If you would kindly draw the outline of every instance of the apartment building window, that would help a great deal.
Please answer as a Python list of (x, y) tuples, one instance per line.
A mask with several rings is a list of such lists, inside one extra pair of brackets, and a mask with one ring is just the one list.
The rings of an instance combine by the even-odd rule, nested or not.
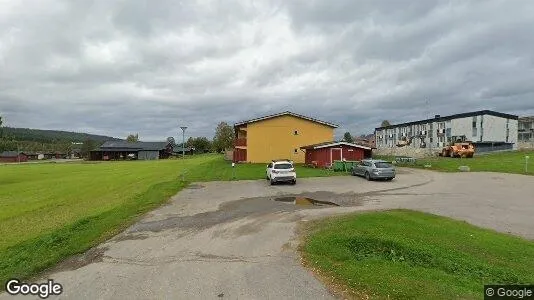
[(480, 122), (480, 140), (482, 143), (484, 131), (484, 117), (482, 114)]
[(509, 127), (510, 119), (507, 119), (506, 124), (506, 143), (510, 142), (509, 141), (509, 131), (510, 133)]
[(472, 136), (475, 137), (477, 136), (477, 116), (474, 116), (472, 120)]

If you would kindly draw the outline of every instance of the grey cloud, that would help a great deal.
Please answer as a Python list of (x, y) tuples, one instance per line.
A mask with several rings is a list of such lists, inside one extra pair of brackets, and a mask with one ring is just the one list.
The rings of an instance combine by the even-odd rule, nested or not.
[(528, 1), (359, 1), (341, 0), (287, 1), (277, 0), (147, 1), (90, 1), (45, 0), (0, 3), (0, 112), (11, 126), (84, 131), (121, 137), (137, 131), (143, 139), (162, 139), (170, 135), (179, 136), (179, 126), (188, 125), (188, 134), (212, 137), (217, 123), (223, 121), (231, 123), (261, 115), (288, 110), (340, 124), (339, 132), (369, 133), (384, 119), (399, 122), (471, 110), (492, 109), (510, 113), (534, 114), (533, 90), (534, 74), (534, 37), (531, 33), (534, 23), (534, 4)]

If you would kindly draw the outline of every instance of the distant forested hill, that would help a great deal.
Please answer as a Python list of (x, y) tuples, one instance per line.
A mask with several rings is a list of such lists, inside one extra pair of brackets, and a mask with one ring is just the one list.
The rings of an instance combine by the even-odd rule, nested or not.
[(64, 131), (50, 130), (45, 130), (22, 128), (16, 128), (4, 127), (2, 128), (4, 135), (14, 140), (23, 141), (30, 141), (44, 143), (71, 142), (83, 142), (89, 139), (98, 142), (102, 142), (112, 140), (120, 140), (120, 139), (107, 136), (97, 135), (82, 133)]
[(75, 149), (80, 149), (86, 155), (88, 151), (100, 146), (103, 142), (113, 140), (119, 140), (121, 139), (106, 136), (72, 132), (65, 131), (18, 128), (2, 127), (0, 129), (1, 133), (0, 138), (0, 152), (5, 151), (43, 152), (47, 153), (49, 152), (70, 153)]

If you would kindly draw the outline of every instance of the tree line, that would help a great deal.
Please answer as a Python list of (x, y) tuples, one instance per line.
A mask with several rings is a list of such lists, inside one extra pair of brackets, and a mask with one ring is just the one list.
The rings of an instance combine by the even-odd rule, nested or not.
[[(351, 134), (350, 132), (345, 132), (343, 138), (342, 142), (343, 141), (347, 142), (352, 143), (356, 140), (355, 139)], [(387, 120), (383, 120), (380, 125), (380, 127), (387, 127), (393, 125)], [(360, 138), (364, 138), (367, 136), (362, 134), (361, 136), (360, 134)]]
[(119, 139), (107, 136), (89, 134), (54, 130), (46, 130), (22, 128), (2, 127), (3, 137), (10, 139), (22, 141), (28, 141), (51, 144), (65, 142), (82, 142), (87, 139), (91, 139), (98, 142), (102, 142), (110, 140), (119, 140)]
[[(194, 153), (202, 153), (215, 152), (219, 153), (227, 149), (233, 148), (234, 138), (234, 130), (227, 122), (221, 122), (216, 126), (214, 138), (210, 140), (209, 138), (203, 136), (197, 137), (189, 137), (185, 143), (185, 148), (192, 148)], [(166, 141), (173, 146), (175, 150), (182, 147), (182, 143), (177, 143), (174, 137), (168, 137)], [(124, 139), (128, 142), (139, 142), (139, 133), (134, 134), (130, 134)]]
[[(211, 140), (206, 137), (189, 137), (185, 143), (185, 147), (194, 149), (194, 153), (200, 153), (215, 152), (219, 153), (227, 149), (233, 148), (234, 138), (234, 130), (229, 124), (225, 122), (220, 122), (217, 126), (215, 130), (215, 134), (213, 139)], [(170, 137), (166, 140), (170, 143), (179, 147), (182, 147), (182, 143), (176, 144), (176, 143), (173, 137)]]
[[(98, 147), (102, 143), (107, 140), (119, 140), (112, 137), (82, 133), (53, 130), (46, 130), (22, 128), (4, 127), (4, 118), (0, 115), (0, 152), (7, 151), (18, 151), (30, 153), (58, 153), (69, 154), (74, 151), (78, 151), (87, 147), (86, 153), (94, 148)], [(72, 143), (83, 143), (83, 145), (77, 145)]]
[[(7, 151), (44, 152), (56, 152), (68, 154), (75, 150), (81, 152), (83, 156), (87, 157), (90, 151), (96, 149), (106, 141), (115, 140), (119, 139), (105, 136), (63, 131), (4, 127), (4, 119), (0, 115), (0, 152)], [(234, 130), (227, 122), (222, 122), (217, 125), (214, 138), (210, 140), (206, 137), (188, 137), (185, 147), (195, 148), (194, 153), (220, 152), (233, 147), (234, 137)], [(139, 134), (131, 134), (126, 137), (126, 141), (131, 142), (135, 142), (139, 141)], [(174, 138), (170, 137), (168, 141), (173, 143), (173, 146), (183, 146), (174, 142)], [(73, 142), (82, 143), (76, 146)]]
[[(83, 133), (54, 130), (46, 130), (22, 128), (4, 127), (4, 119), (0, 115), (0, 152), (7, 151), (13, 151), (51, 153), (60, 153), (69, 154), (75, 151), (82, 149), (86, 146), (88, 154), (89, 149), (97, 147), (105, 141), (110, 140), (120, 140), (115, 138), (106, 136)], [(84, 145), (77, 145), (72, 143), (84, 143)]]

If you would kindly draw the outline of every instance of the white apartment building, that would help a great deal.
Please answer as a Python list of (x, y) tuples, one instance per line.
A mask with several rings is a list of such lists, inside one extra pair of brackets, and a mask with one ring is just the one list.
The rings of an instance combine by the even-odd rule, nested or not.
[(378, 149), (397, 147), (398, 142), (405, 139), (407, 140), (411, 139), (411, 143), (407, 147), (436, 149), (441, 148), (449, 142), (450, 142), (453, 136), (464, 136), (476, 146), (477, 152), (481, 152), (499, 150), (508, 150), (517, 149), (518, 129), (518, 116), (487, 110), (457, 114), (443, 117), (437, 114), (435, 118), (381, 127), (375, 129), (376, 146)]

